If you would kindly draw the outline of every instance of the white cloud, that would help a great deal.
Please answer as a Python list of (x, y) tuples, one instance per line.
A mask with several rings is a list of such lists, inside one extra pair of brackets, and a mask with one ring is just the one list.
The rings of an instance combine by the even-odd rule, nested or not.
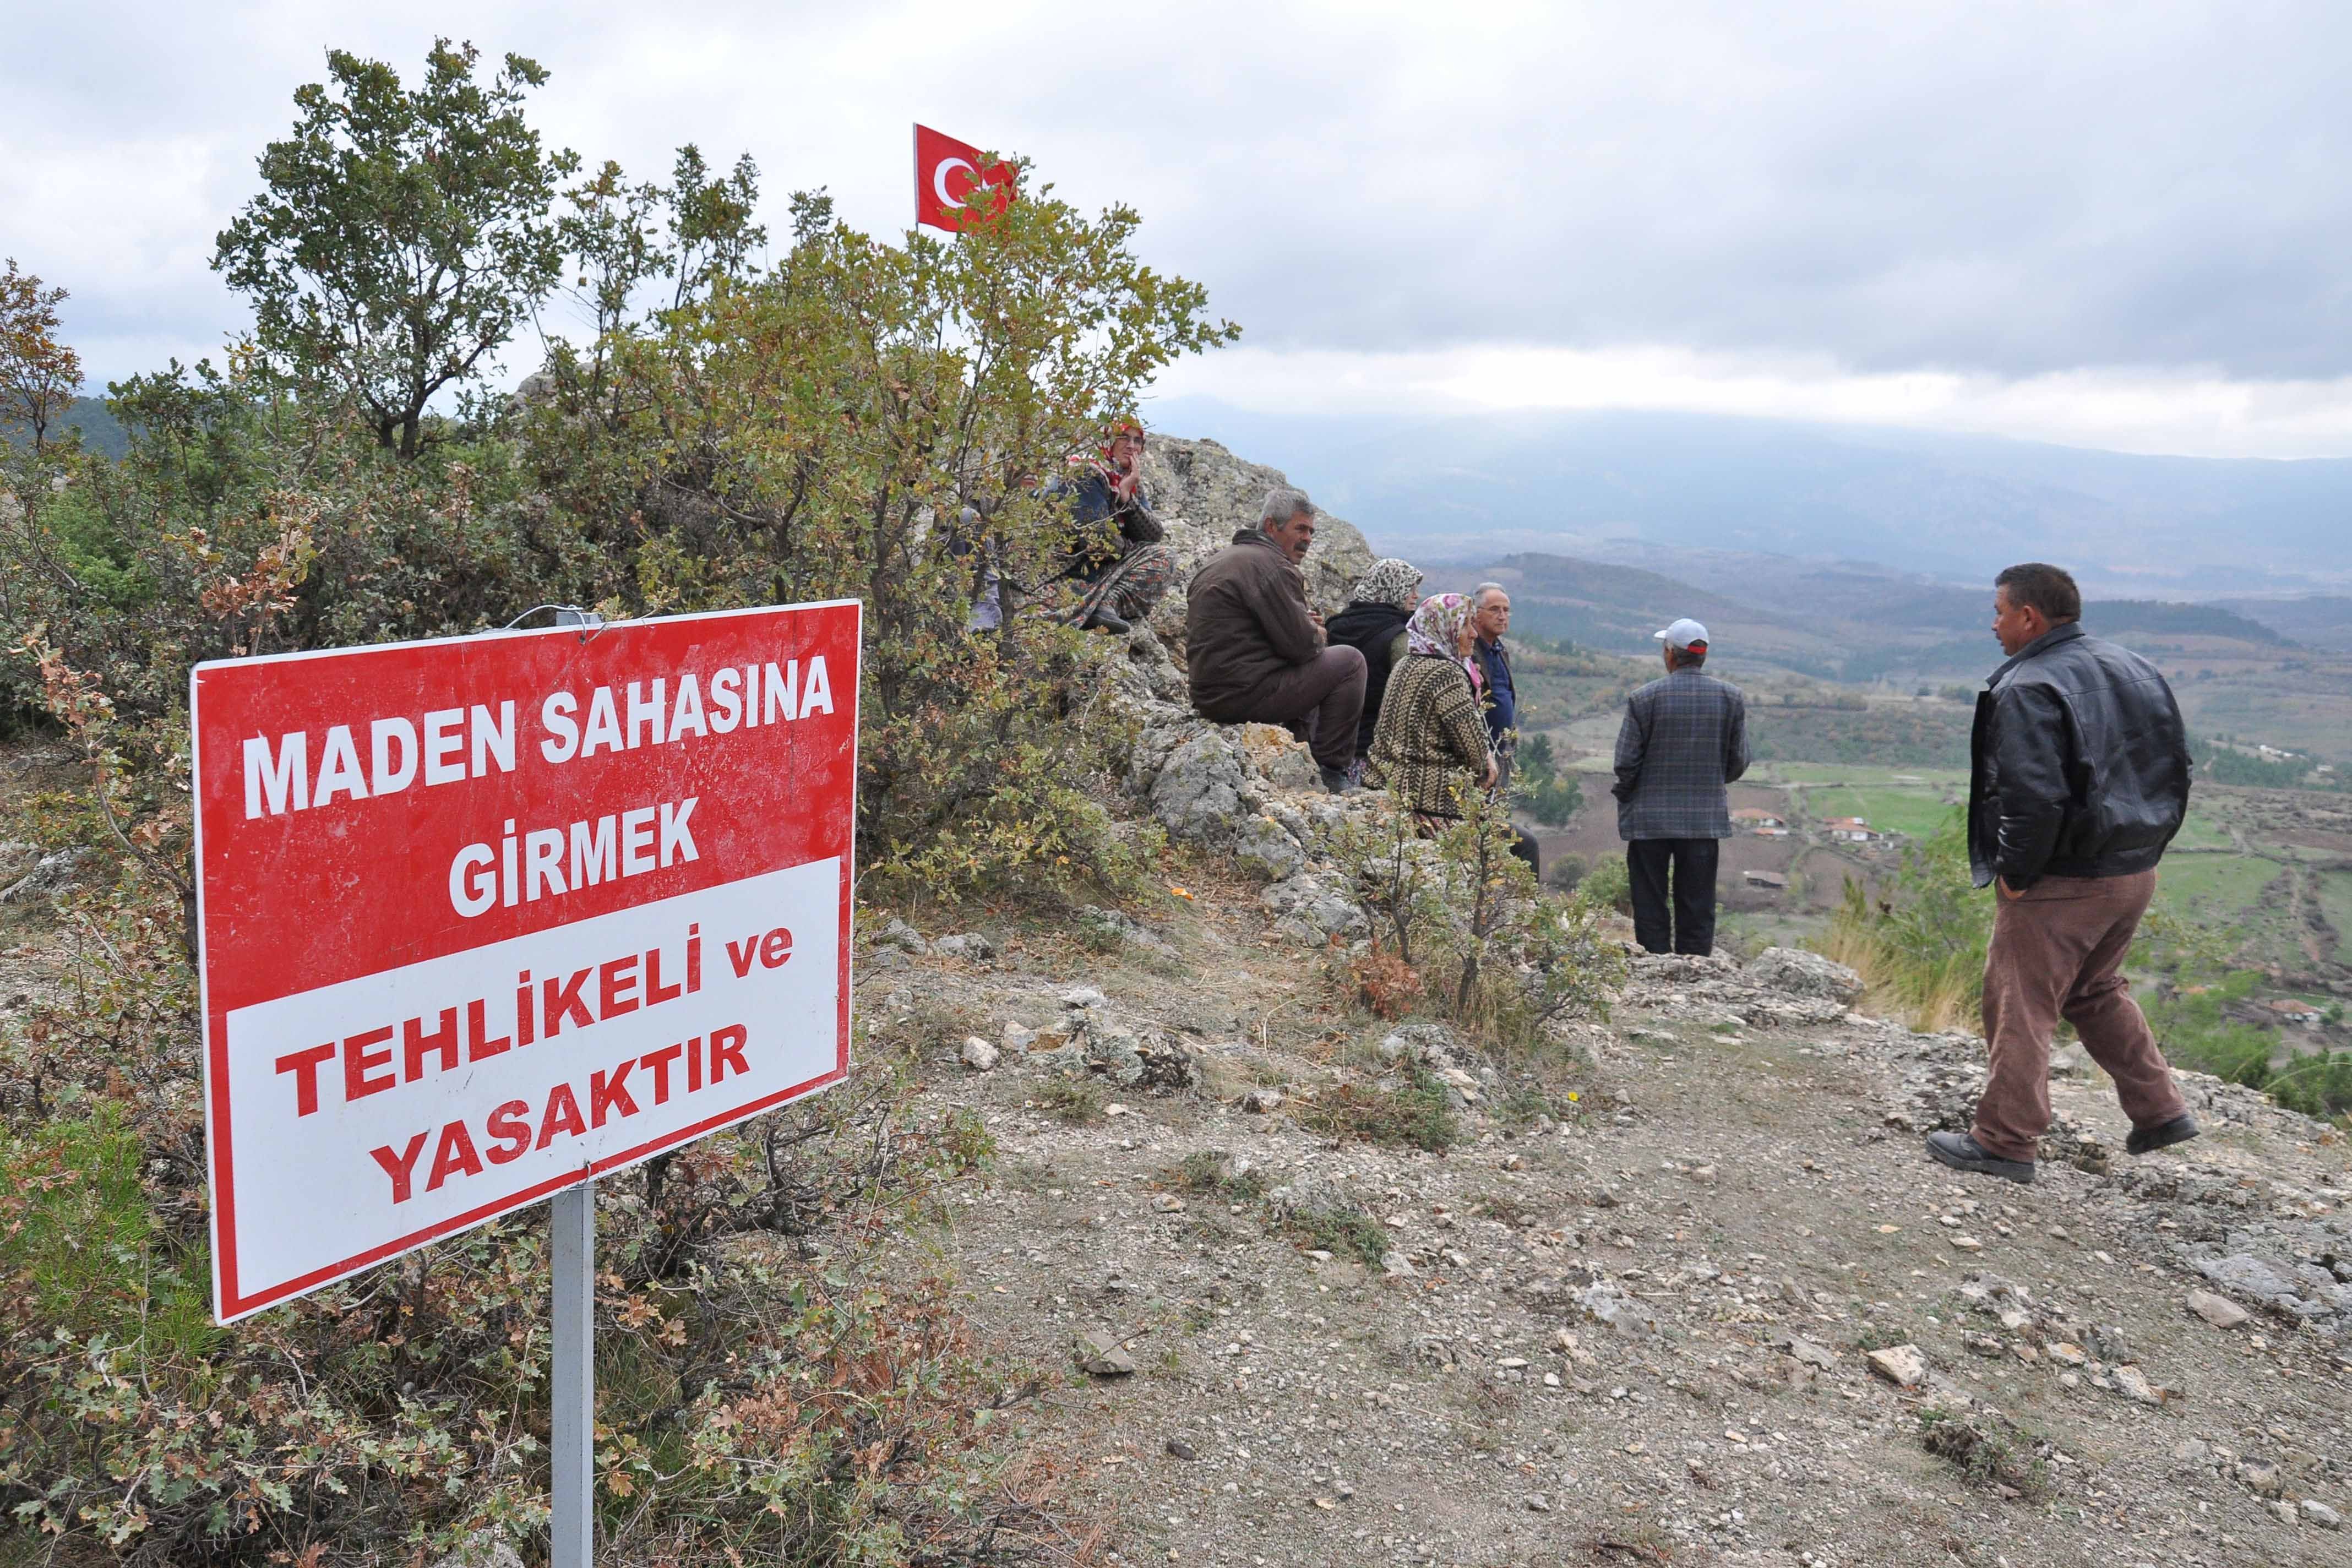
[(1255, 348), (1188, 373), (1184, 385), (1249, 374), (1387, 407), (1514, 397), (1521, 406), (1673, 406), (1878, 420), (2186, 451), (2345, 452), (2351, 357), (2352, 98), (2340, 89), (2352, 11), (2326, 0), (2246, 6), (2186, 0), (2105, 7), (2000, 0), (1761, 6), (1741, 0), (1469, 5), (1216, 0), (1106, 9), (1068, 0), (772, 5), (424, 0), (396, 12), (286, 0), (240, 9), (126, 0), (110, 6), (49, 5), (18, 20), (0, 71), (0, 250), (74, 292), (67, 322), (99, 380), (215, 349), (242, 310), (206, 268), (215, 234), (254, 186), (254, 155), (290, 123), (294, 88), (319, 78), (331, 43), (415, 70), (434, 33), (535, 56), (554, 73), (532, 111), (550, 142), (656, 176), (688, 140), (722, 165), (748, 149), (764, 169), (772, 227), (792, 188), (827, 185), (847, 221), (885, 232), (908, 220), (908, 121), (1025, 154), (1075, 202), (1138, 205), (1151, 262), (1202, 281)]

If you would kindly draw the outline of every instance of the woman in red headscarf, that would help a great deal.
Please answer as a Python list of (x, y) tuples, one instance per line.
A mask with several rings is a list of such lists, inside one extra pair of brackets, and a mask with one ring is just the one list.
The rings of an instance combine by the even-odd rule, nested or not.
[(1124, 633), (1146, 616), (1164, 594), (1173, 574), (1173, 557), (1164, 544), (1165, 531), (1152, 511), (1139, 473), (1146, 436), (1139, 421), (1120, 418), (1107, 426), (1105, 446), (1097, 456), (1082, 463), (1072, 477), (1056, 482), (1049, 493), (1067, 500), (1073, 522), (1066, 575), (1083, 590), (1069, 618), (1074, 625)]

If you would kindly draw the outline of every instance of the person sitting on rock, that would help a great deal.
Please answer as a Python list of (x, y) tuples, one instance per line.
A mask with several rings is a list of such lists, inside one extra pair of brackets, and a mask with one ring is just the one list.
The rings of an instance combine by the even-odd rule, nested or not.
[(1070, 508), (1072, 522), (1065, 576), (1081, 589), (1077, 604), (1067, 617), (1071, 625), (1124, 634), (1146, 616), (1165, 593), (1173, 574), (1173, 558), (1164, 542), (1165, 530), (1152, 510), (1139, 471), (1146, 437), (1140, 423), (1126, 418), (1111, 423), (1100, 455), (1083, 463), (1074, 476), (1055, 481), (1046, 494)]
[(1391, 672), (1365, 774), (1367, 784), (1389, 790), (1430, 829), (1461, 819), (1472, 795), (1496, 784), (1498, 774), (1479, 697), (1474, 650), (1476, 630), (1470, 599), (1459, 594), (1442, 594), (1422, 602), (1407, 626), (1408, 655)]
[(1423, 574), (1409, 563), (1396, 557), (1379, 560), (1352, 588), (1349, 603), (1328, 622), (1328, 640), (1334, 645), (1356, 647), (1365, 658), (1367, 668), (1365, 700), (1355, 740), (1355, 766), (1359, 773), (1370, 752), (1387, 684), (1394, 666), (1405, 657), (1408, 621), (1419, 605)]
[(1308, 606), (1300, 566), (1314, 539), (1316, 511), (1305, 492), (1281, 486), (1265, 494), (1258, 527), (1238, 530), (1230, 544), (1199, 567), (1188, 589), (1186, 656), (1191, 700), (1199, 714), (1219, 722), (1259, 721), (1283, 725), (1309, 744), (1326, 789), (1347, 794), (1366, 680), (1366, 660), (1355, 647), (1327, 646), (1322, 617)]

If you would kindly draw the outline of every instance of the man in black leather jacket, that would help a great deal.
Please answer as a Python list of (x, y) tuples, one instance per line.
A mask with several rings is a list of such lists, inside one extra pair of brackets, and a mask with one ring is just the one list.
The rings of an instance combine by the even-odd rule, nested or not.
[(2009, 657), (1978, 699), (1973, 737), (1968, 842), (1976, 885), (1997, 884), (1999, 902), (1986, 967), (1982, 1006), (1991, 1068), (1970, 1132), (1936, 1131), (1927, 1141), (1931, 1156), (1956, 1168), (2031, 1183), (2039, 1139), (2050, 1121), (2047, 1081), (2050, 1038), (2061, 1016), (2074, 1026), (2088, 1053), (2111, 1078), (2134, 1128), (2126, 1147), (2136, 1155), (2195, 1138), (2199, 1131), (2120, 969), (2156, 886), (2156, 866), (2186, 816), (2190, 762), (2179, 710), (2159, 671), (2134, 653), (2083, 633), (2080, 593), (2070, 574), (2054, 566), (2030, 563), (2007, 569), (1997, 577), (1993, 631)]

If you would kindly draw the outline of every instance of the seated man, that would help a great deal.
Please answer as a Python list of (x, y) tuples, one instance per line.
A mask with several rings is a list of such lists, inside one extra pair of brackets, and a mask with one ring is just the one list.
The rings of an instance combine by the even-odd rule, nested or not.
[(1202, 716), (1220, 722), (1262, 721), (1285, 725), (1310, 745), (1325, 788), (1346, 794), (1366, 686), (1365, 657), (1352, 647), (1328, 647), (1321, 616), (1308, 608), (1299, 565), (1308, 552), (1315, 533), (1315, 510), (1303, 491), (1279, 487), (1265, 495), (1258, 527), (1237, 531), (1232, 543), (1202, 564), (1191, 581), (1187, 608), (1187, 664), (1192, 705)]

